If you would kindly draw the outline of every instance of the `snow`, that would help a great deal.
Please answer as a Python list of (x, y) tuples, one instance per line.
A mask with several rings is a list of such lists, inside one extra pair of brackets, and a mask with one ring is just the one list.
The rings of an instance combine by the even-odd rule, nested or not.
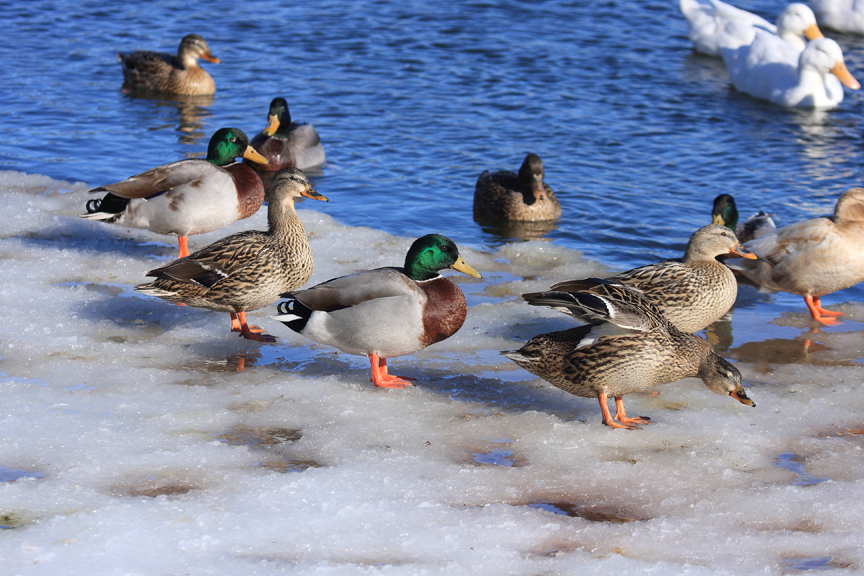
[[(804, 314), (772, 320), (748, 305), (734, 311), (735, 356), (757, 406), (753, 409), (709, 392), (699, 380), (689, 379), (625, 398), (629, 413), (650, 415), (655, 423), (635, 432), (604, 428), (596, 402), (572, 396), (534, 378), (497, 353), (542, 332), (563, 329), (574, 321), (558, 313), (526, 306), (517, 296), (563, 279), (604, 274), (605, 266), (545, 241), (508, 244), (489, 254), (459, 245), (464, 260), (483, 274), (482, 281), (450, 273), (469, 298), (468, 320), (455, 336), (416, 354), (391, 360), (391, 373), (417, 378), (414, 388), (377, 390), (369, 382), (368, 360), (309, 342), (271, 319), (273, 305), (248, 316), (279, 339), (275, 345), (250, 342), (229, 333), (228, 315), (173, 305), (132, 292), (148, 272), (176, 253), (176, 239), (80, 219), (88, 185), (0, 171), (6, 219), (0, 243), (0, 308), (6, 328), (0, 336), (0, 374), (5, 409), (0, 414), (0, 554), (4, 574), (391, 574), (783, 574), (811, 568), (851, 574), (864, 572), (864, 393), (860, 329), (864, 306), (850, 301), (837, 307), (847, 313), (844, 326), (812, 335), (811, 350), (803, 348)], [(316, 256), (314, 283), (367, 268), (401, 263), (411, 241), (375, 229), (346, 227), (303, 204), (299, 210)], [(189, 241), (192, 250), (234, 231), (267, 227), (265, 210), (252, 218)], [(760, 357), (760, 340), (776, 352)]]

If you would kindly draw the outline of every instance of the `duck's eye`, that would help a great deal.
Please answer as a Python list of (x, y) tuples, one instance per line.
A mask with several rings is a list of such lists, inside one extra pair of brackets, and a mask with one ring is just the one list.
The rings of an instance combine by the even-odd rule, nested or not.
[(441, 246), (441, 250), (442, 252), (446, 252), (449, 251), (449, 246), (443, 245), (445, 246)]

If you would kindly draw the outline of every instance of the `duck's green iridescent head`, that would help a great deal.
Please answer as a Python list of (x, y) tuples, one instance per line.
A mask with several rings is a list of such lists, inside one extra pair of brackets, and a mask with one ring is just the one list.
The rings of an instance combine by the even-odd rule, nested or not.
[(481, 278), (480, 274), (471, 267), (466, 264), (459, 254), (457, 246), (447, 237), (437, 234), (429, 234), (414, 241), (407, 254), (404, 267), (407, 276), (416, 281), (427, 280), (438, 276), (438, 271), (447, 268), (452, 268), (472, 277)]
[(287, 101), (281, 97), (277, 97), (272, 100), (270, 106), (268, 114), (268, 123), (263, 132), (266, 136), (271, 136), (275, 134), (284, 135), (290, 131), (291, 117)]
[(712, 220), (713, 224), (723, 225), (735, 232), (738, 223), (739, 215), (734, 198), (728, 194), (721, 194), (716, 197), (714, 201), (712, 213)]
[(225, 166), (234, 162), (235, 158), (242, 157), (261, 164), (269, 164), (268, 160), (262, 156), (249, 145), (249, 140), (244, 132), (236, 128), (221, 128), (211, 137), (206, 160), (218, 166)]

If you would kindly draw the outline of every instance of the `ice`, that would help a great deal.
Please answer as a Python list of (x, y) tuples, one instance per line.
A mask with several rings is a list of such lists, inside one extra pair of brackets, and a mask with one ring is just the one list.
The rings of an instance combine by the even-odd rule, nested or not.
[[(570, 327), (573, 321), (553, 311), (528, 307), (517, 296), (569, 277), (603, 275), (606, 267), (544, 240), (507, 245), (489, 253), (459, 245), (464, 259), (484, 275), (482, 281), (448, 273), (469, 297), (468, 319), (457, 335), (422, 352), (390, 361), (392, 373), (418, 378), (414, 388), (377, 390), (369, 382), (368, 361), (305, 340), (269, 318), (275, 306), (250, 313), (250, 319), (280, 339), (272, 346), (230, 335), (228, 315), (173, 305), (135, 293), (131, 288), (177, 252), (174, 238), (79, 219), (88, 185), (0, 171), (5, 220), (0, 245), (0, 306), (5, 329), (0, 337), (3, 442), (0, 448), (0, 556), (3, 574), (612, 574), (778, 574), (813, 569), (852, 574), (864, 572), (864, 399), (861, 334), (864, 305), (846, 301), (844, 325), (808, 335), (806, 313), (773, 319), (750, 305), (733, 311), (734, 346), (726, 342), (758, 405), (753, 409), (709, 392), (694, 378), (624, 398), (630, 414), (651, 416), (655, 423), (635, 433), (602, 427), (596, 401), (571, 396), (531, 376), (497, 353), (540, 333)], [(401, 263), (411, 240), (368, 228), (348, 228), (303, 203), (300, 212), (317, 260), (312, 283), (367, 268)], [(231, 232), (266, 226), (264, 211), (230, 228), (189, 239), (192, 250)]]

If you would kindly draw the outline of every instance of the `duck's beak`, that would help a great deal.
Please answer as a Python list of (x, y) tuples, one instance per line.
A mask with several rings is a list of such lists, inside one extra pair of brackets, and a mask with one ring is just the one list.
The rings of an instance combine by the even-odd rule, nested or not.
[(830, 72), (836, 76), (841, 82), (845, 86), (853, 90), (858, 90), (860, 86), (859, 82), (854, 78), (848, 70), (844, 62), (842, 60), (837, 62)]
[(201, 58), (202, 58), (207, 61), (213, 63), (220, 63), (221, 61), (219, 58), (215, 57), (212, 53), (208, 51), (201, 54)]
[(811, 23), (808, 27), (804, 32), (805, 37), (809, 40), (813, 40), (819, 38), (824, 38), (823, 34), (816, 23)]
[(321, 194), (314, 190), (310, 184), (305, 190), (301, 192), (301, 195), (311, 199), (329, 202), (329, 199)]
[(725, 226), (725, 222), (721, 214), (714, 214), (712, 217), (712, 223), (716, 225), (718, 225)]
[(745, 389), (739, 384), (736, 389), (730, 392), (730, 396), (734, 398), (743, 404), (753, 407), (757, 406), (747, 395)]
[(460, 255), (455, 263), (450, 266), (451, 268), (470, 276), (477, 278), (481, 278), (481, 274), (468, 265), (464, 261)]
[(533, 193), (536, 200), (541, 201), (545, 200), (546, 196), (545, 192), (545, 188), (542, 181), (538, 182), (535, 182)]
[(262, 133), (268, 136), (272, 136), (278, 129), (280, 125), (279, 118), (274, 114), (270, 114), (272, 115), (268, 115), (268, 123)]
[(251, 145), (247, 145), (247, 147), (244, 152), (243, 157), (257, 163), (262, 164), (269, 164), (269, 161), (255, 150)]
[(748, 259), (757, 259), (756, 255), (750, 252), (746, 252), (746, 251), (740, 243), (736, 243), (734, 247), (729, 250), (729, 253)]

